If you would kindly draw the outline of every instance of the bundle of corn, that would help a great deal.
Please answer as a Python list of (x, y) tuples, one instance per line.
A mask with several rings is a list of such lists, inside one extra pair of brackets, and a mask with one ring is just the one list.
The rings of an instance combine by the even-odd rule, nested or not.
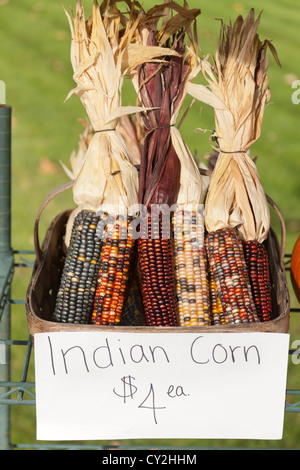
[[(122, 324), (127, 325), (138, 325), (142, 324), (143, 318), (143, 310), (141, 307), (140, 294), (138, 288), (136, 277), (136, 262), (134, 259), (131, 268), (130, 278), (133, 277), (133, 282), (127, 286), (127, 290), (123, 294), (127, 300), (124, 306), (123, 312), (118, 308), (118, 315), (122, 314)], [(79, 120), (84, 127), (84, 132), (79, 136), (78, 151), (73, 150), (70, 157), (70, 170), (62, 161), (61, 164), (71, 180), (75, 180), (87, 152), (91, 140), (94, 133), (91, 124), (87, 121), (83, 120)], [(117, 128), (124, 138), (130, 151), (133, 163), (137, 165), (140, 163), (140, 144), (137, 136), (138, 124), (135, 124), (135, 119), (128, 116), (122, 116)], [(77, 217), (78, 213), (82, 213), (80, 208), (76, 208), (70, 214), (66, 228), (65, 243), (67, 248), (72, 235), (73, 246), (77, 234), (71, 232), (78, 229), (78, 221), (81, 217)], [(65, 283), (70, 276), (74, 277), (76, 275), (69, 268), (70, 261), (69, 256), (74, 254), (74, 247), (69, 253), (65, 263), (65, 268), (66, 274), (63, 275), (64, 282), (59, 291), (58, 296), (59, 307), (56, 312), (56, 318), (58, 321), (62, 307)], [(94, 238), (91, 242), (97, 245), (96, 251), (100, 254), (102, 243), (101, 237), (99, 231), (104, 221), (95, 215), (95, 226), (99, 223), (98, 230), (98, 237), (94, 231)], [(84, 256), (82, 243), (80, 243), (81, 257), (78, 261), (87, 262), (93, 261), (93, 273), (98, 272), (100, 263), (100, 256), (97, 257), (97, 263), (88, 256)], [(120, 249), (118, 265), (122, 272), (127, 274), (125, 265), (130, 265), (129, 259), (126, 259), (125, 264), (120, 262), (121, 258), (124, 262), (124, 258), (121, 246)], [(94, 275), (91, 288), (93, 293), (91, 299), (95, 296), (96, 290), (95, 277)], [(74, 292), (73, 298), (77, 297)], [(77, 235), (83, 233), (78, 231)], [(107, 243), (106, 251), (109, 245)], [(79, 273), (77, 278), (80, 279)], [(111, 231), (108, 228), (107, 232)], [(129, 253), (126, 253), (127, 258)], [(97, 311), (99, 309), (97, 304)]]
[[(155, 326), (178, 326), (178, 308), (176, 294), (176, 282), (174, 262), (174, 241), (171, 227), (172, 209), (178, 201), (178, 196), (184, 191), (181, 187), (182, 181), (189, 182), (188, 187), (183, 188), (191, 194), (201, 194), (201, 182), (199, 172), (178, 131), (175, 126), (185, 95), (185, 84), (193, 70), (191, 56), (185, 57), (184, 35), (194, 21), (200, 10), (189, 10), (186, 5), (183, 9), (174, 2), (155, 7), (147, 12), (144, 22), (143, 39), (147, 45), (170, 48), (177, 54), (166, 59), (164, 63), (151, 62), (141, 65), (133, 79), (140, 101), (146, 108), (155, 108), (144, 115), (145, 135), (141, 160), (139, 201), (145, 210), (141, 225), (141, 232), (138, 243), (142, 291), (147, 325)], [(158, 22), (162, 17), (162, 26), (158, 27)], [(175, 9), (175, 15), (168, 17)]]
[[(241, 279), (237, 273), (244, 272), (247, 265), (240, 246), (244, 245), (248, 260), (254, 261), (254, 256), (248, 257), (251, 252), (247, 246), (254, 244), (264, 249), (263, 242), (268, 235), (270, 224), (270, 213), (266, 198), (255, 163), (249, 156), (250, 147), (260, 136), (264, 109), (270, 95), (266, 73), (268, 65), (267, 51), (268, 45), (278, 62), (274, 47), (267, 40), (262, 43), (259, 39), (257, 31), (261, 16), (256, 19), (252, 9), (244, 21), (240, 15), (233, 25), (226, 26), (222, 23), (219, 43), (216, 55), (212, 64), (206, 59), (200, 61), (203, 74), (209, 85), (190, 84), (189, 91), (193, 96), (212, 106), (215, 114), (215, 131), (213, 138), (218, 144), (219, 155), (212, 176), (205, 203), (205, 220), (208, 233), (207, 244), (209, 261), (218, 288), (224, 316), (228, 322), (233, 322), (266, 320), (270, 317), (263, 304), (270, 305), (270, 288), (266, 254), (260, 254), (261, 260), (256, 262), (256, 272), (253, 266), (247, 271), (244, 282), (248, 284), (252, 283), (256, 309), (252, 308), (253, 302), (247, 297), (246, 313), (241, 315), (242, 308), (238, 301), (245, 290), (241, 284)], [(257, 287), (256, 279), (263, 285), (264, 293), (256, 297)], [(233, 249), (235, 244), (240, 245), (237, 258)], [(227, 248), (227, 239), (230, 240), (230, 257)], [(221, 288), (220, 276), (222, 276), (225, 288)], [(239, 271), (236, 263), (243, 263)], [(244, 241), (237, 242), (237, 236)], [(263, 266), (264, 274), (259, 273)], [(224, 292), (228, 301), (224, 300)], [(240, 305), (237, 311), (236, 305)]]
[[(133, 277), (133, 282), (127, 286), (127, 291), (123, 293), (128, 302), (124, 305), (123, 314), (119, 306), (116, 310), (119, 318), (122, 314), (122, 324), (128, 325), (141, 324), (142, 320), (142, 310), (140, 306), (140, 302), (138, 288), (136, 284), (136, 263), (134, 259), (131, 268), (130, 278)], [(138, 165), (140, 162), (140, 157), (139, 126), (139, 120), (134, 116), (122, 116), (117, 125), (117, 129), (123, 137), (130, 152), (133, 164)], [(70, 170), (62, 161), (61, 163), (66, 173), (71, 180), (75, 180), (86, 155), (89, 145), (94, 133), (91, 124), (85, 120), (79, 120), (84, 127), (84, 132), (79, 136), (78, 151), (73, 150), (70, 157)], [(67, 223), (66, 230), (65, 243), (68, 248), (69, 242), (73, 228), (74, 220), (81, 208), (77, 208), (72, 211)], [(126, 266), (130, 265), (130, 260), (126, 259), (124, 265), (124, 258), (121, 246), (120, 249), (117, 268), (122, 271), (124, 275), (129, 276), (126, 270)], [(98, 237), (95, 237), (95, 242), (99, 245), (99, 230)], [(95, 296), (96, 288), (93, 282), (92, 288)], [(99, 312), (101, 302), (96, 308)], [(100, 217), (98, 217), (96, 222), (100, 222)], [(108, 228), (106, 237), (111, 229)], [(126, 256), (128, 259), (128, 250), (127, 248)], [(109, 244), (106, 244), (107, 251)], [(123, 291), (125, 287), (121, 285)], [(122, 306), (122, 301), (118, 304)], [(99, 261), (97, 265), (99, 270)], [(103, 220), (101, 223), (103, 228)], [(103, 245), (101, 241), (100, 247)], [(60, 291), (64, 291), (61, 287)], [(69, 264), (66, 261), (66, 266)]]
[[(139, 114), (132, 116), (125, 115), (120, 117), (116, 129), (121, 134), (125, 141), (127, 147), (129, 151), (132, 163), (137, 167), (139, 166), (141, 157), (142, 134)], [(93, 128), (88, 120), (79, 119), (78, 121), (83, 125), (84, 129), (83, 133), (79, 135), (78, 148), (73, 150), (70, 156), (70, 170), (62, 161), (61, 164), (68, 177), (73, 181), (75, 181), (83, 163), (90, 143), (94, 134)], [(76, 215), (81, 211), (80, 207), (76, 207), (70, 214), (66, 228), (65, 244), (68, 248), (72, 228)]]
[[(142, 111), (143, 107), (121, 106), (121, 91), (125, 75), (133, 68), (155, 56), (160, 56), (160, 51), (142, 47), (134, 42), (139, 19), (129, 17), (125, 22), (115, 3), (104, 2), (100, 5), (94, 0), (91, 18), (85, 21), (85, 13), (81, 0), (76, 1), (76, 14), (71, 17), (66, 11), (72, 35), (71, 48), (71, 60), (74, 72), (73, 78), (77, 85), (68, 95), (76, 94), (81, 100), (93, 129), (93, 135), (82, 163), (77, 173), (73, 188), (73, 198), (79, 210), (79, 217), (94, 215), (101, 218), (101, 223), (96, 235), (101, 242), (101, 251), (99, 261), (99, 268), (96, 273), (97, 287), (93, 303), (89, 305), (89, 321), (95, 324), (112, 324), (120, 322), (120, 312), (125, 300), (124, 294), (128, 280), (127, 265), (134, 245), (130, 231), (130, 223), (136, 213), (138, 198), (138, 173), (131, 161), (130, 154), (123, 137), (116, 129), (120, 117), (126, 115)], [(79, 257), (75, 250), (79, 250), (81, 243), (73, 243), (72, 234), (68, 253), (73, 259)], [(73, 321), (73, 317), (64, 317), (63, 321)], [(64, 274), (60, 284), (64, 285)], [(68, 300), (64, 306), (68, 310)], [(87, 314), (83, 319), (87, 322)], [(76, 296), (75, 300), (76, 306), (78, 301)], [(115, 293), (118, 288), (119, 294)]]

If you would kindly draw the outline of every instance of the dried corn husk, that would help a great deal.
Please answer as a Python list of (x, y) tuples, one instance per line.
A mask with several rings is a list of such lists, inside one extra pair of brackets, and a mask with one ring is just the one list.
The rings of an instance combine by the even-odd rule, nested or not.
[[(145, 133), (144, 148), (140, 176), (140, 202), (148, 207), (152, 204), (177, 204), (200, 203), (202, 192), (202, 184), (200, 172), (194, 158), (183, 140), (179, 131), (175, 126), (187, 93), (187, 82), (194, 79), (198, 72), (198, 65), (195, 59), (195, 51), (197, 47), (195, 19), (201, 12), (197, 9), (189, 9), (187, 3), (182, 7), (175, 2), (167, 2), (162, 5), (158, 5), (149, 10), (145, 15), (140, 31), (140, 43), (147, 46), (167, 48), (171, 47), (178, 54), (170, 57), (168, 62), (161, 64), (150, 62), (132, 71), (131, 77), (141, 103), (148, 108), (158, 108), (147, 112), (144, 117)], [(189, 45), (184, 44), (187, 36)], [(158, 26), (159, 19), (163, 23)]]
[(60, 162), (66, 174), (71, 180), (75, 180), (78, 174), (83, 163), (90, 143), (94, 133), (91, 125), (88, 120), (79, 120), (84, 127), (83, 133), (79, 135), (78, 148), (72, 150), (70, 157), (70, 169), (62, 161)]
[(119, 121), (117, 127), (118, 132), (121, 134), (125, 141), (130, 153), (131, 161), (135, 166), (139, 166), (141, 161), (141, 153), (143, 144), (144, 134), (144, 127), (142, 123), (140, 114), (135, 114), (132, 116), (122, 116)]
[(139, 22), (139, 18), (129, 18), (124, 27), (121, 23), (121, 17), (115, 3), (103, 2), (99, 8), (97, 0), (93, 1), (93, 11), (91, 16), (86, 22), (84, 9), (81, 0), (76, 1), (76, 14), (71, 16), (66, 12), (69, 22), (72, 36), (71, 47), (71, 60), (74, 72), (73, 78), (77, 85), (69, 94), (67, 98), (74, 94), (78, 96), (87, 112), (91, 124), (95, 132), (89, 146), (81, 167), (76, 177), (73, 190), (74, 202), (82, 209), (107, 211), (111, 214), (127, 214), (132, 215), (129, 208), (136, 207), (138, 190), (138, 173), (131, 160), (129, 151), (123, 138), (116, 129), (119, 120), (122, 116), (142, 111), (143, 107), (121, 105), (121, 90), (125, 75), (133, 68), (153, 57), (159, 57), (162, 53), (167, 54), (165, 50), (161, 51), (157, 48), (143, 48), (135, 42), (135, 36)]
[[(91, 125), (88, 120), (79, 120), (84, 127), (83, 133), (79, 135), (78, 149), (73, 149), (70, 156), (70, 168), (68, 168), (62, 161), (61, 164), (66, 174), (71, 180), (75, 180), (79, 172), (84, 160), (91, 140), (93, 135), (93, 130)], [(73, 209), (70, 215), (66, 227), (65, 244), (68, 248), (74, 220), (77, 215), (81, 209), (80, 207), (75, 207), (77, 208)]]
[(243, 239), (256, 239), (261, 242), (267, 237), (270, 226), (270, 213), (266, 198), (255, 163), (249, 156), (250, 147), (260, 137), (263, 116), (265, 107), (270, 98), (267, 74), (269, 59), (266, 54), (268, 46), (279, 64), (274, 47), (267, 41), (261, 42), (257, 33), (261, 15), (256, 20), (253, 8), (245, 19), (239, 16), (234, 23), (227, 26), (222, 23), (218, 48), (212, 65), (207, 58), (200, 61), (203, 74), (209, 86), (190, 83), (188, 90), (191, 95), (213, 107), (215, 116), (215, 130), (214, 137), (218, 144), (219, 156), (211, 178), (205, 205), (205, 216), (206, 226), (209, 232), (226, 227), (237, 227)]

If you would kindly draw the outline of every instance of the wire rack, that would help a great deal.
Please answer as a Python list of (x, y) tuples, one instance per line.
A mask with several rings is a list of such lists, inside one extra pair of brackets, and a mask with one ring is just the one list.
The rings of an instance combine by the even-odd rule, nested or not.
[[(22, 348), (23, 364), (19, 380), (17, 381), (4, 380), (0, 381), (0, 405), (5, 405), (4, 407), (0, 406), (0, 409), (8, 409), (11, 405), (24, 406), (35, 406), (36, 402), (35, 389), (35, 382), (27, 379), (28, 375), (29, 365), (32, 354), (32, 344), (30, 335), (27, 340), (21, 340), (8, 338), (4, 340), (0, 339), (8, 351), (13, 345)], [(24, 309), (25, 299), (12, 299), (10, 293), (15, 270), (19, 267), (31, 269), (34, 262), (23, 257), (29, 255), (34, 257), (34, 252), (30, 251), (14, 251), (10, 260), (7, 262), (6, 271), (0, 278), (2, 282), (2, 287), (0, 291), (0, 324), (6, 308), (10, 308), (11, 305), (18, 305)], [(46, 444), (11, 444), (6, 436), (7, 442), (2, 445), (8, 449), (68, 449), (72, 450), (79, 449), (89, 449), (104, 450), (108, 448), (104, 445)], [(300, 413), (300, 389), (287, 389), (286, 392), (285, 413)], [(10, 428), (9, 417), (9, 413), (4, 413), (3, 417), (0, 413), (0, 446), (1, 448), (1, 432), (6, 435)], [(300, 313), (300, 308), (291, 308), (291, 316)], [(286, 270), (289, 271), (290, 259), (290, 255), (286, 255)], [(297, 354), (297, 350), (289, 349), (289, 355)], [(128, 450), (130, 446), (123, 447), (118, 444), (117, 449), (125, 448)], [(21, 257), (21, 261), (16, 261), (16, 257)], [(108, 449), (112, 449), (112, 445), (110, 444)]]

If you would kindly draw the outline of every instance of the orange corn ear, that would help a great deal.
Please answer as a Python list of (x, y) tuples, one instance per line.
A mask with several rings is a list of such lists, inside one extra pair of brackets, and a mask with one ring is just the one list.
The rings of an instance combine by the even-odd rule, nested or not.
[(142, 238), (138, 238), (138, 250), (139, 264), (141, 276), (141, 288), (146, 321), (146, 324), (152, 326), (177, 326), (177, 305), (175, 287), (173, 252), (173, 238), (162, 238), (162, 219), (160, 215), (159, 221), (152, 223), (155, 224), (151, 229), (151, 218), (148, 219), (147, 233), (142, 233)]
[(261, 322), (270, 320), (272, 312), (271, 289), (268, 255), (265, 246), (261, 243), (255, 240), (254, 240), (244, 242), (244, 251), (250, 279), (254, 300), (258, 316)]
[(89, 323), (92, 311), (97, 281), (97, 272), (100, 260), (102, 241), (96, 236), (97, 226), (99, 219), (95, 212), (83, 210), (76, 217), (73, 224), (72, 231), (69, 244), (57, 297), (53, 320), (58, 322), (67, 323), (79, 323), (84, 324)]
[(201, 326), (210, 324), (210, 309), (209, 288), (207, 276), (207, 262), (204, 244), (204, 226), (200, 219), (201, 215), (195, 210), (176, 210), (173, 218), (174, 238), (174, 252), (175, 266), (176, 288), (177, 294), (180, 326)]
[(120, 323), (123, 309), (126, 301), (126, 295), (132, 257), (133, 256), (134, 242), (132, 235), (132, 229), (130, 225), (130, 220), (125, 220), (118, 219), (108, 223), (105, 230), (98, 275), (97, 286), (91, 323), (98, 325), (115, 325)]
[(226, 323), (235, 323), (259, 321), (257, 315), (251, 289), (251, 286), (249, 278), (243, 250), (243, 244), (235, 230), (227, 228), (208, 234), (206, 241), (207, 252), (213, 278), (215, 282), (222, 307)]

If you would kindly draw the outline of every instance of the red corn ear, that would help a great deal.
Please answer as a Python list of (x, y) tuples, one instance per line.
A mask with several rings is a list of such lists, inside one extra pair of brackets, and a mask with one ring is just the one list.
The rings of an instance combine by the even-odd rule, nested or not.
[(146, 324), (150, 326), (177, 326), (177, 305), (175, 288), (173, 250), (173, 242), (172, 238), (165, 238), (162, 236), (163, 224), (161, 214), (156, 224), (151, 224), (151, 220), (150, 215), (144, 232), (138, 240), (138, 244), (139, 264), (141, 276), (141, 288), (146, 321)]
[(244, 247), (245, 257), (248, 269), (251, 285), (253, 295), (258, 317), (263, 322), (271, 319), (272, 310), (271, 289), (268, 255), (264, 245), (256, 240), (244, 241)]
[[(178, 326), (173, 251), (173, 242), (171, 224), (169, 228), (169, 236), (164, 236), (164, 223), (161, 215), (152, 220), (150, 214), (155, 205), (165, 205), (169, 207), (176, 203), (180, 186), (180, 177), (181, 165), (171, 139), (171, 120), (176, 100), (180, 101), (181, 91), (181, 80), (183, 71), (182, 58), (172, 56), (161, 65), (156, 62), (143, 64), (139, 69), (140, 98), (143, 105), (148, 108), (154, 108), (144, 115), (145, 136), (141, 159), (140, 174), (139, 202), (147, 208), (148, 218), (138, 243), (138, 253), (141, 278), (141, 287), (147, 325)], [(156, 46), (156, 35), (154, 31), (150, 31), (148, 37), (148, 45)], [(183, 41), (179, 39), (173, 42), (178, 49), (183, 51)]]

